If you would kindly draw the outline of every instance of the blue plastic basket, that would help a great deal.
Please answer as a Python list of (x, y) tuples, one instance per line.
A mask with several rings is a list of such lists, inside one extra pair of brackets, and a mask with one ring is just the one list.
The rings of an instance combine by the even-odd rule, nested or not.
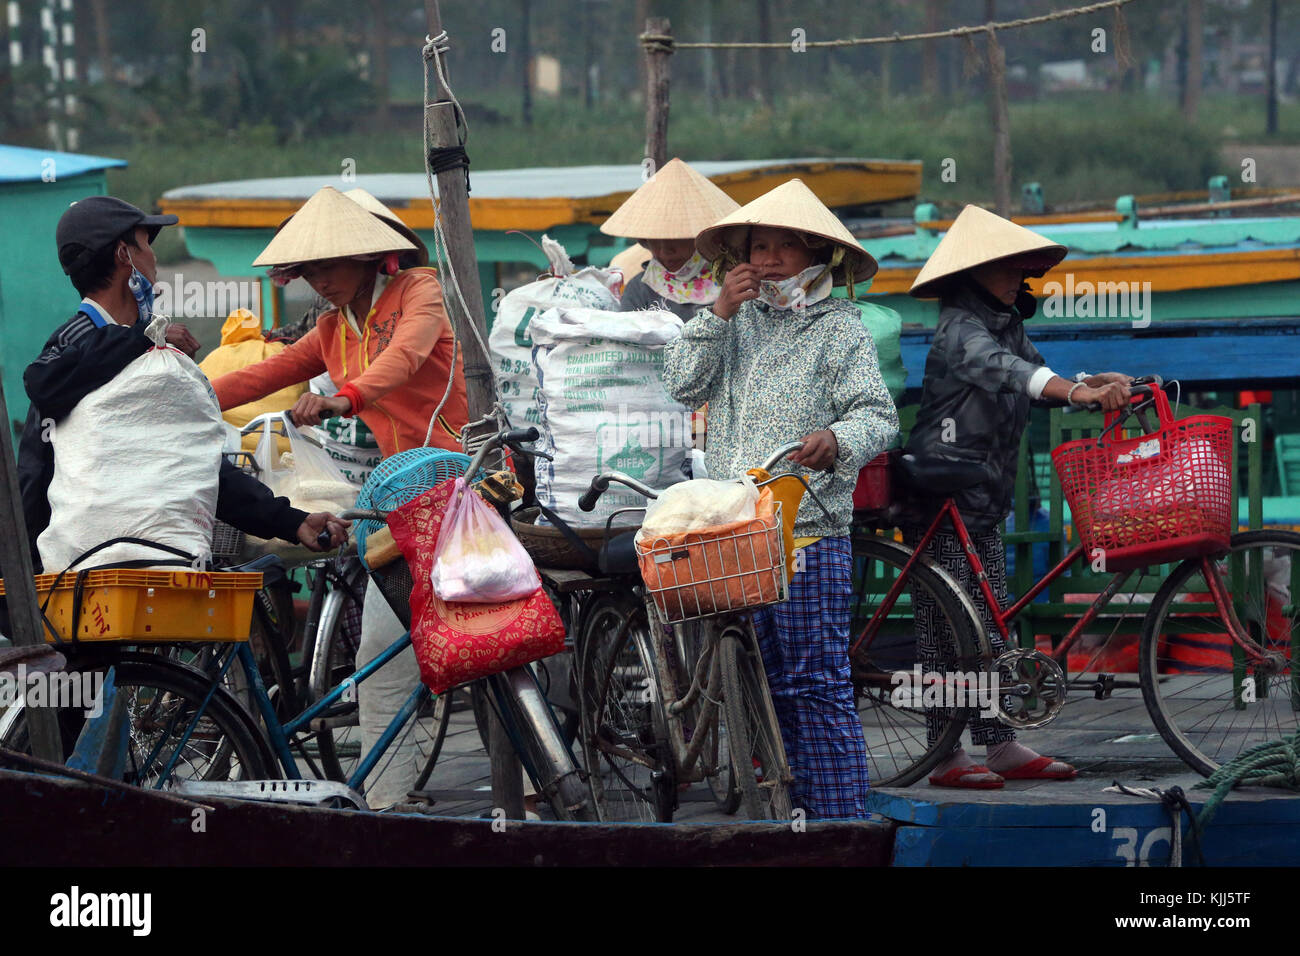
[[(463, 475), (471, 461), (470, 457), (461, 453), (426, 447), (422, 447), (398, 453), (382, 461), (371, 473), (357, 498), (356, 505), (358, 509), (394, 510), (443, 482)], [(359, 553), (364, 561), (366, 537), (384, 524), (375, 519), (363, 519), (356, 522), (354, 533)]]

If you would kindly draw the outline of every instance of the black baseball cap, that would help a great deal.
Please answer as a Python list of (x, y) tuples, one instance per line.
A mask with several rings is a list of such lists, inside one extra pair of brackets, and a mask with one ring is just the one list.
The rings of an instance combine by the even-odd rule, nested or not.
[(131, 204), (112, 196), (92, 196), (72, 203), (59, 220), (56, 229), (56, 238), (59, 260), (65, 273), (71, 275), (86, 265), (94, 255), (133, 228), (143, 226), (149, 230), (149, 240), (151, 244), (163, 226), (177, 224), (178, 218), (174, 215), (150, 215)]

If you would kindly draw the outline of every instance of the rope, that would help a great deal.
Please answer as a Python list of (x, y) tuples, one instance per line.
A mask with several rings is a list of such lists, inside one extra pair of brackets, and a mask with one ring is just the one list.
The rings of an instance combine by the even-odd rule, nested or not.
[(1200, 844), (1204, 824), (1194, 813), (1183, 789), (1177, 785), (1166, 790), (1158, 788), (1129, 788), (1114, 780), (1111, 786), (1104, 788), (1103, 792), (1111, 792), (1160, 801), (1171, 817), (1171, 852), (1169, 866), (1175, 868), (1183, 867), (1183, 841), (1182, 814), (1186, 813), (1190, 822), (1188, 842), (1194, 849), (1200, 866), (1206, 865)]
[(1231, 790), (1240, 785), (1284, 787), (1293, 790), (1300, 790), (1300, 761), (1297, 756), (1297, 748), (1300, 744), (1300, 730), (1292, 736), (1252, 747), (1222, 766), (1207, 778), (1195, 785), (1195, 789), (1214, 789), (1214, 793), (1205, 802), (1198, 818), (1198, 827), (1203, 828), (1208, 825)]
[[(990, 30), (1015, 29), (1094, 13), (1108, 9), (1118, 9), (1135, 0), (1105, 0), (1105, 1), (1034, 17), (979, 25), (952, 28), (947, 30), (903, 35), (897, 34), (865, 38), (852, 38), (822, 41), (804, 41), (803, 46), (828, 48), (856, 46), (971, 36)], [(790, 49), (790, 42), (675, 42), (670, 34), (641, 34), (639, 40), (649, 52), (673, 53), (675, 49)]]
[[(482, 350), (492, 382), (495, 408), (500, 389), (495, 370), (491, 365), (490, 352), (480, 333), (465, 299), (452, 263), (434, 181), (435, 173), (461, 165), (465, 166), (467, 191), (469, 182), (468, 171), (469, 160), (465, 150), (468, 134), (468, 125), (461, 107), (447, 78), (442, 57), (450, 48), (448, 33), (444, 30), (436, 37), (427, 37), (422, 50), (424, 119), (423, 124), (425, 173), (428, 189), (435, 212), (434, 239), (434, 252), (436, 267), (440, 276), (445, 275), (450, 281), (450, 287), (473, 336)], [(458, 143), (455, 147), (434, 147), (431, 134), (430, 109), (448, 104), (444, 102), (431, 103), (429, 96), (429, 62), (434, 65), (441, 88), (445, 90), (453, 108), (456, 123)], [(453, 337), (453, 349), (447, 386), (443, 396), (431, 415), (424, 442), (425, 448), (429, 445), (437, 420), (451, 393), (457, 357), (460, 347), (457, 323), (451, 322)], [(456, 152), (465, 158), (463, 163), (448, 161)], [(445, 165), (435, 171), (434, 163), (439, 156)]]

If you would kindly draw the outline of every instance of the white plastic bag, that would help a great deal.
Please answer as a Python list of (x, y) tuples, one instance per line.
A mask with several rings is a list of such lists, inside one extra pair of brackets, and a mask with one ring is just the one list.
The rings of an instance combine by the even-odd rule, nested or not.
[(531, 355), (534, 344), (529, 326), (535, 317), (554, 307), (586, 307), (609, 310), (618, 309), (617, 291), (623, 282), (620, 271), (590, 267), (576, 271), (561, 244), (543, 235), (541, 242), (550, 266), (550, 275), (512, 290), (501, 299), (491, 329), (489, 344), (501, 392), (501, 403), (510, 420), (520, 426), (540, 423), (540, 411), (535, 393), (538, 385)]
[[(115, 378), (86, 396), (49, 434), (54, 447), (54, 472), (47, 494), (51, 509), (51, 522), (38, 539), (38, 548), (45, 571), (59, 572), (92, 547), (114, 538), (132, 537), (167, 545), (204, 558), (210, 555), (225, 427), (213, 389), (197, 365), (180, 351), (165, 344), (166, 320), (154, 319), (145, 333), (156, 345), (127, 365)], [(137, 560), (170, 561), (170, 556), (145, 546), (121, 543), (99, 552), (87, 563), (94, 566)]]
[(494, 508), (466, 486), (464, 478), (457, 478), (439, 534), (431, 576), (431, 583), (436, 595), (445, 602), (478, 603), (498, 603), (512, 601), (529, 596), (542, 585), (530, 556)]
[(740, 481), (722, 481), (707, 479), (697, 479), (680, 482), (664, 490), (660, 496), (649, 504), (640, 532), (644, 538), (673, 535), (755, 518), (759, 493), (752, 478), (745, 476)]
[(556, 308), (536, 317), (532, 323), (542, 437), (537, 449), (555, 457), (552, 461), (536, 461), (537, 499), (572, 525), (602, 525), (617, 509), (645, 507), (645, 498), (621, 485), (611, 485), (590, 514), (579, 510), (576, 503), (597, 473), (620, 470), (654, 488), (664, 488), (686, 478), (684, 467), (692, 441), (692, 411), (672, 398), (663, 385), (664, 346), (679, 337), (684, 323), (676, 315), (659, 309), (624, 313), (582, 308)]
[[(261, 471), (258, 478), (276, 494), (287, 497), (294, 507), (311, 513), (325, 511), (333, 513), (352, 508), (359, 490), (348, 481), (328, 453), (309, 439), (285, 415), (275, 419), (269, 417), (263, 421), (263, 432), (255, 453), (255, 458)], [(277, 421), (281, 423), (290, 445), (290, 452), (279, 456), (273, 426)]]

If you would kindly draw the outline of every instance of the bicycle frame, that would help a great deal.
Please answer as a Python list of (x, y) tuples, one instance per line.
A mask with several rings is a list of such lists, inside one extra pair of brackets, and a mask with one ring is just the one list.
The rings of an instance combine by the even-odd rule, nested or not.
[[(969, 533), (953, 499), (948, 497), (944, 502), (869, 622), (850, 647), (850, 654), (855, 653), (864, 642), (869, 646), (902, 592), (911, 571), (946, 519), (963, 547), (965, 556), (1000, 634), (1010, 647), (1011, 641), (1009, 626), (1038, 595), (1082, 557), (1085, 548), (1079, 543), (1023, 595), (1005, 609), (997, 600)], [(1213, 557), (1202, 557), (1201, 563), (1202, 572), (1217, 610), (1229, 624), (1231, 640), (1254, 660), (1263, 659), (1263, 652), (1247, 635), (1233, 608), (1233, 603)], [(1070, 649), (1106, 607), (1132, 574), (1132, 570), (1117, 571), (1050, 655), (1063, 669)]]

